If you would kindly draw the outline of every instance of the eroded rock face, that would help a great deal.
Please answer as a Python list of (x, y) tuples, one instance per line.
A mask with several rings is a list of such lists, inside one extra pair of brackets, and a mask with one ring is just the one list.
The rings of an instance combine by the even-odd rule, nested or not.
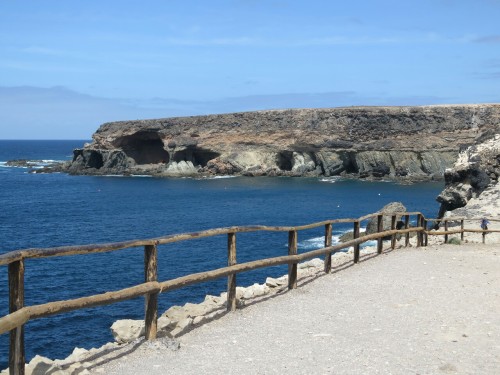
[(149, 174), (159, 176), (184, 176), (234, 174), (254, 176), (322, 176), (351, 175), (363, 178), (427, 179), (442, 177), (446, 168), (451, 167), (460, 150), (495, 131), (500, 123), (500, 105), (452, 105), (419, 107), (363, 107), (320, 109), (278, 110), (150, 120), (104, 123), (93, 136), (93, 142), (75, 151), (73, 161), (65, 170), (74, 174)]
[(445, 171), (445, 179), (446, 185), (444, 189), (437, 198), (437, 201), (441, 203), (439, 217), (444, 216), (447, 211), (451, 211), (465, 206), (473, 198), (477, 198), (482, 192), (488, 188), (496, 185), (500, 176), (500, 135), (497, 134), (492, 138), (482, 143), (469, 147), (461, 153), (453, 167)]

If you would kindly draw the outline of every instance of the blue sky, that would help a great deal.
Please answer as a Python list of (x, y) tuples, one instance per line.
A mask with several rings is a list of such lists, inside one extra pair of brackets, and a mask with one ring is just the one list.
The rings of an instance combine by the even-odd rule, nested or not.
[(16, 1), (0, 0), (0, 139), (88, 139), (102, 122), (117, 120), (179, 116), (279, 108), (324, 107), (360, 105), (410, 105), (500, 102), (500, 0), (340, 1), (246, 0), (172, 1)]

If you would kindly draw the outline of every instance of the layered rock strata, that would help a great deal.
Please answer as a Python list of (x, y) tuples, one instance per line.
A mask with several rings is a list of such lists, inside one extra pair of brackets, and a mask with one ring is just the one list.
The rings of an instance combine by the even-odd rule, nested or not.
[(74, 151), (74, 160), (60, 168), (73, 174), (143, 174), (162, 176), (245, 175), (254, 176), (323, 176), (352, 175), (364, 178), (427, 179), (442, 177), (445, 169), (452, 166), (459, 152), (489, 134), (494, 134), (500, 123), (500, 104), (486, 105), (457, 105), (414, 107), (359, 107), (324, 109), (275, 110), (203, 116), (105, 123), (94, 133), (92, 143)]
[[(498, 183), (500, 176), (500, 135), (498, 134), (492, 138), (476, 145), (471, 146), (461, 153), (453, 167), (445, 171), (445, 188), (437, 198), (441, 205), (439, 217), (442, 217), (453, 210), (453, 216), (475, 216), (488, 215), (490, 209), (499, 205), (497, 201), (499, 188)], [(487, 196), (492, 196), (488, 204), (477, 204), (485, 199), (479, 199), (480, 195), (481, 196), (486, 199)], [(468, 206), (471, 201), (476, 204)], [(467, 209), (460, 208), (467, 206)]]

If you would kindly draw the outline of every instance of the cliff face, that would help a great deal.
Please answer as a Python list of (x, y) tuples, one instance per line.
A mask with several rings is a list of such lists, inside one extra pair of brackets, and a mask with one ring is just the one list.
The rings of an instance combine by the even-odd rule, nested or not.
[(371, 178), (385, 177), (407, 179), (439, 178), (447, 167), (452, 166), (460, 150), (495, 132), (500, 123), (500, 105), (459, 105), (416, 107), (363, 107), (320, 109), (277, 110), (190, 117), (104, 123), (93, 136), (93, 142), (75, 151), (73, 161), (67, 168), (68, 172), (78, 174), (147, 174), (166, 176), (234, 174), (251, 175), (333, 176), (347, 174)]
[[(445, 216), (448, 211), (454, 210), (454, 216), (464, 216), (469, 217), (486, 215), (491, 214), (491, 209), (498, 207), (498, 200), (499, 188), (498, 181), (500, 177), (500, 135), (497, 134), (492, 138), (476, 145), (471, 146), (461, 153), (453, 167), (445, 171), (445, 188), (437, 198), (441, 205), (439, 217)], [(460, 208), (468, 206), (465, 210)], [(494, 199), (487, 199), (488, 196)], [(475, 203), (470, 206), (470, 202)]]

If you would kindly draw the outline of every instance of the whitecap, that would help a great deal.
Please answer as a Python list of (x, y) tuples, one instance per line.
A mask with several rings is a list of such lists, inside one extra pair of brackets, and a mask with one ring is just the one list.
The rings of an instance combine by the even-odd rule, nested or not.
[(224, 179), (235, 178), (239, 176), (231, 175), (219, 175), (217, 176), (206, 176), (196, 177), (193, 179), (198, 180), (209, 180)]
[(336, 183), (338, 181), (342, 179), (342, 177), (340, 176), (331, 176), (333, 177), (329, 177), (321, 178), (318, 180), (321, 182), (332, 183)]

